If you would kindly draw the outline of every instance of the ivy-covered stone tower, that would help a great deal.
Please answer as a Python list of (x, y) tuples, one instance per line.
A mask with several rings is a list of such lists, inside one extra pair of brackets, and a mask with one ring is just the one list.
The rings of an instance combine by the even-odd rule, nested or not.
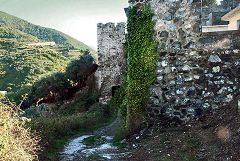
[(165, 120), (173, 120), (181, 122), (186, 122), (192, 118), (197, 117), (231, 102), (239, 92), (240, 79), (238, 74), (240, 70), (239, 45), (239, 31), (231, 31), (219, 33), (201, 33), (201, 7), (200, 0), (129, 0), (129, 7), (126, 11), (128, 18), (128, 31), (127, 54), (128, 60), (125, 60), (123, 48), (123, 44), (125, 40), (125, 25), (103, 24), (98, 24), (98, 43), (99, 63), (100, 67), (98, 71), (98, 86), (100, 90), (100, 102), (105, 103), (109, 100), (114, 93), (116, 87), (120, 85), (122, 80), (125, 61), (127, 61), (127, 65), (126, 78), (124, 82), (126, 86), (122, 105), (126, 116), (126, 123), (130, 130), (138, 128), (142, 120), (137, 121), (142, 115), (147, 113), (149, 119), (154, 121)]

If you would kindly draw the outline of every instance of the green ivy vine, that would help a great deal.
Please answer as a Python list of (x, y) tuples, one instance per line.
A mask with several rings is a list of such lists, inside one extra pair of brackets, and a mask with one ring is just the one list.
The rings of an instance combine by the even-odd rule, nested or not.
[(127, 134), (131, 133), (140, 128), (141, 124), (144, 120), (145, 116), (145, 112), (144, 108), (147, 104), (149, 96), (149, 89), (156, 79), (156, 75), (155, 75), (157, 59), (158, 58), (157, 49), (158, 43), (153, 39), (154, 33), (154, 23), (152, 20), (153, 14), (149, 6), (145, 5), (140, 12), (137, 7), (129, 8), (128, 16), (127, 35), (127, 48), (125, 49), (127, 52), (127, 67), (126, 72), (124, 76), (124, 81), (120, 90), (117, 96), (113, 99), (117, 100), (117, 106), (120, 107), (121, 113), (124, 120), (123, 123), (126, 128)]

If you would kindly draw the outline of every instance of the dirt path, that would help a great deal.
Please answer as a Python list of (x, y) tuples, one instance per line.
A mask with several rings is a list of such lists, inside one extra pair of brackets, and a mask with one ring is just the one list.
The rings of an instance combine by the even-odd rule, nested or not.
[[(71, 140), (65, 145), (64, 149), (60, 154), (60, 161), (112, 161), (120, 161), (124, 160), (123, 158), (127, 155), (126, 151), (120, 150), (117, 147), (113, 146), (113, 138), (114, 132), (118, 124), (119, 120), (120, 119), (117, 119), (109, 125), (99, 129), (80, 136), (75, 138)], [(100, 140), (104, 140), (104, 142), (99, 143), (91, 145), (87, 145), (84, 141), (85, 139), (93, 137), (94, 138), (99, 138)]]

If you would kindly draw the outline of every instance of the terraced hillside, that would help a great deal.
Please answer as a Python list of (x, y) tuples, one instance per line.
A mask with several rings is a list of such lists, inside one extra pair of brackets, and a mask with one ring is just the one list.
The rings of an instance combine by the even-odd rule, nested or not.
[[(19, 103), (29, 91), (33, 83), (41, 78), (51, 74), (59, 71), (63, 71), (69, 62), (73, 59), (80, 56), (85, 50), (90, 50), (92, 54), (96, 53), (90, 48), (86, 45), (58, 31), (34, 25), (18, 18), (2, 12), (0, 12), (0, 91), (7, 91), (10, 99)], [(37, 44), (43, 42), (54, 42), (57, 44), (51, 45), (41, 45)]]
[(31, 35), (37, 38), (42, 41), (53, 41), (59, 45), (69, 46), (70, 47), (83, 50), (89, 49), (87, 50), (93, 51), (92, 49), (85, 44), (61, 32), (56, 30), (35, 25), (26, 21), (16, 17), (0, 11), (0, 26), (2, 26), (16, 29), (23, 32), (24, 33)]

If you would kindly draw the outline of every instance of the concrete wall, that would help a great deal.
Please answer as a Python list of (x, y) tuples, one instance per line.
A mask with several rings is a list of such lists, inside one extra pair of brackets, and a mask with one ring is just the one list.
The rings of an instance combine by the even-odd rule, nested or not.
[(228, 31), (229, 29), (228, 30), (228, 25), (216, 25), (212, 26), (202, 26), (202, 32), (215, 32)]

